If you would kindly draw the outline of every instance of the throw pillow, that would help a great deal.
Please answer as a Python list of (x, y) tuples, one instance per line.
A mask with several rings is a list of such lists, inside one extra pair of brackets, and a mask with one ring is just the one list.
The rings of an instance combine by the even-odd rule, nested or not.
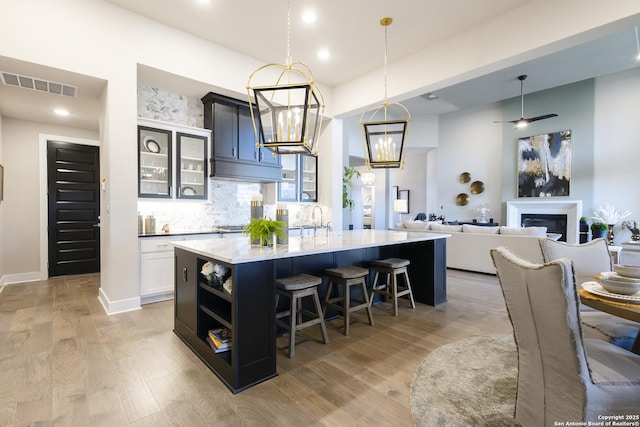
[(512, 227), (500, 226), (500, 230), (499, 233), (505, 235), (514, 235), (529, 236), (546, 237), (547, 227), (522, 227), (524, 228), (516, 227)]
[(492, 234), (498, 234), (499, 230), (499, 227), (493, 226), (480, 226), (465, 224), (463, 224), (463, 228), (462, 231), (466, 233)]

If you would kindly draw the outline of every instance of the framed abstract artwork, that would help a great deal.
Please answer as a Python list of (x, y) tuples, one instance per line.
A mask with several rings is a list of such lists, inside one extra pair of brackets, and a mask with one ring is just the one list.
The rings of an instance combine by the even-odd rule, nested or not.
[(520, 138), (518, 142), (517, 177), (517, 197), (565, 197), (570, 196), (571, 166), (572, 152), (572, 134), (570, 129), (558, 132), (543, 134)]

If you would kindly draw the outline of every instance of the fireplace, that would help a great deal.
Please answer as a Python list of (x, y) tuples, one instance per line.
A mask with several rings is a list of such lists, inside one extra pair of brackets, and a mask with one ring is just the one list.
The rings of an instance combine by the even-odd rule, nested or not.
[(523, 213), (521, 215), (523, 227), (547, 227), (547, 233), (561, 234), (561, 237), (557, 240), (566, 242), (567, 230), (567, 214), (529, 214)]
[(530, 201), (506, 201), (507, 209), (506, 225), (510, 227), (519, 227), (524, 224), (523, 215), (548, 217), (558, 215), (566, 218), (565, 232), (550, 229), (549, 225), (544, 224), (547, 228), (549, 233), (562, 233), (564, 237), (560, 239), (573, 244), (579, 243), (579, 222), (582, 211), (582, 202), (579, 200), (538, 200), (534, 199)]

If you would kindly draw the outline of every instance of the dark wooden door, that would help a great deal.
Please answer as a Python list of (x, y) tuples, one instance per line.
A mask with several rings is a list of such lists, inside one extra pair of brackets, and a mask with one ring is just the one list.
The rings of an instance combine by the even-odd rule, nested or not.
[(48, 141), (47, 155), (48, 185), (48, 254), (49, 276), (91, 273), (100, 271), (99, 184), (99, 147), (52, 141)]

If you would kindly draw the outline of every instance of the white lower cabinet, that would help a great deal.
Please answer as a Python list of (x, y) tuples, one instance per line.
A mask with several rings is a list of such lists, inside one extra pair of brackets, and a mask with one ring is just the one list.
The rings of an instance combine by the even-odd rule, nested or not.
[(171, 299), (174, 297), (174, 249), (170, 242), (175, 241), (218, 238), (222, 237), (220, 233), (214, 233), (210, 234), (202, 234), (186, 236), (161, 236), (145, 237), (139, 238), (140, 268), (140, 290), (141, 304), (146, 304)]

